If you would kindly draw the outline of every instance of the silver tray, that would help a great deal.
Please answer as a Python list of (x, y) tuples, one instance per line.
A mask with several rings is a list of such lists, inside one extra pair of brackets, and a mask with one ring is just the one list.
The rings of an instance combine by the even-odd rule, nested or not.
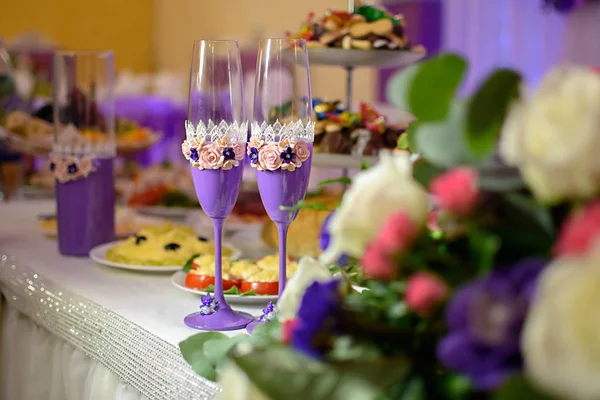
[(399, 67), (412, 64), (425, 57), (427, 53), (423, 51), (383, 50), (365, 50), (332, 48), (308, 48), (309, 62), (313, 65), (322, 65), (352, 67), (367, 67), (371, 66), (386, 67)]

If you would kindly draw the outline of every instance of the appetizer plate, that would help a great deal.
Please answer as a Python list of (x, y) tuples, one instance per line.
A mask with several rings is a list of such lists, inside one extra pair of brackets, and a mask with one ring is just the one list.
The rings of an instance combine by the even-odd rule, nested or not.
[[(247, 296), (224, 294), (226, 301), (231, 303), (253, 305), (266, 305), (270, 301), (276, 302), (278, 297), (277, 295), (263, 295)], [(206, 295), (208, 292), (190, 288), (185, 286), (185, 281), (187, 273), (180, 269), (171, 276), (171, 281), (173, 285), (182, 290), (191, 293), (199, 295)]]
[[(133, 265), (115, 262), (106, 259), (106, 252), (112, 247), (123, 242), (121, 240), (100, 245), (95, 247), (90, 251), (89, 256), (92, 260), (99, 264), (110, 267), (127, 270), (148, 272), (161, 273), (178, 271), (182, 269), (182, 265), (172, 266), (157, 266), (137, 265)], [(230, 248), (233, 252), (231, 256), (232, 260), (241, 256), (241, 252), (234, 247), (227, 243), (223, 243), (223, 246)]]

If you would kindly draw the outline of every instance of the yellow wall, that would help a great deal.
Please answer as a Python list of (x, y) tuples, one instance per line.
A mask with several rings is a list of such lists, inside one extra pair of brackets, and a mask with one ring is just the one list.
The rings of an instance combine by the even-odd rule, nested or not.
[[(163, 71), (188, 73), (192, 42), (196, 39), (234, 38), (250, 47), (258, 38), (281, 37), (286, 30), (296, 30), (309, 11), (321, 14), (328, 8), (346, 9), (348, 0), (80, 0), (1, 0), (0, 35), (8, 40), (25, 31), (38, 32), (52, 41), (67, 49), (114, 49), (117, 69), (128, 68), (138, 72), (147, 71)], [(312, 71), (313, 96), (344, 99), (345, 75), (342, 69), (326, 67), (314, 67)], [(371, 101), (374, 96), (375, 74), (370, 68), (356, 72), (354, 99)]]
[[(155, 62), (158, 69), (188, 73), (192, 44), (195, 39), (239, 39), (242, 45), (252, 45), (258, 38), (282, 37), (285, 30), (296, 30), (311, 10), (321, 16), (327, 8), (346, 9), (348, 0), (183, 0), (154, 0), (156, 5), (155, 34)], [(334, 68), (312, 67), (312, 74), (313, 97), (344, 98), (345, 76), (343, 69)], [(363, 69), (356, 72), (354, 99), (359, 100), (371, 101), (375, 94), (375, 75), (372, 69)]]
[(0, 36), (9, 41), (17, 35), (26, 32), (38, 33), (64, 48), (72, 50), (114, 50), (116, 68), (127, 68), (140, 72), (153, 70), (153, 31), (154, 9), (153, 0), (0, 0)]

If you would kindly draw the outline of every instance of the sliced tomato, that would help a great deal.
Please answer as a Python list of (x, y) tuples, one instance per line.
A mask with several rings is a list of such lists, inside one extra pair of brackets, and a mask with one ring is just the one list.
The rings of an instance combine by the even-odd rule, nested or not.
[(257, 294), (264, 295), (277, 295), (279, 287), (279, 282), (250, 282), (242, 281), (240, 289), (242, 293), (253, 291)]
[[(190, 288), (202, 290), (211, 285), (215, 285), (215, 277), (208, 275), (203, 275), (191, 273), (188, 273), (185, 282), (185, 286)], [(223, 279), (222, 281), (223, 285), (223, 290), (227, 290), (233, 288), (231, 287), (237, 286), (235, 281)]]

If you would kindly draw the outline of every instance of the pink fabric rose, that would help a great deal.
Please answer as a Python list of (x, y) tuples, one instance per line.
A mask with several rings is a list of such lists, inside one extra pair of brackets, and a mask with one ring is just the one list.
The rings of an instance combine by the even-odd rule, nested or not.
[(79, 172), (83, 177), (87, 177), (94, 170), (93, 161), (90, 157), (81, 157), (78, 162), (78, 166)]
[(382, 249), (388, 253), (391, 254), (406, 250), (411, 246), (413, 240), (418, 232), (418, 226), (403, 212), (398, 212), (391, 215), (386, 221), (380, 230), (375, 240)]
[(259, 150), (258, 161), (259, 166), (257, 167), (261, 170), (267, 170), (272, 171), (276, 170), (281, 167), (283, 161), (280, 156), (280, 148), (276, 145), (267, 145)]
[(55, 177), (59, 183), (65, 183), (69, 181), (70, 180), (70, 176), (67, 169), (67, 165), (68, 165), (65, 161), (61, 159), (56, 159), (55, 164), (54, 173)]
[(367, 276), (378, 279), (388, 279), (394, 276), (396, 272), (396, 266), (392, 257), (383, 247), (379, 242), (375, 241), (368, 246), (361, 259), (361, 263), (363, 270)]
[(474, 169), (468, 168), (456, 168), (445, 173), (435, 178), (430, 185), (430, 190), (433, 195), (437, 197), (436, 202), (442, 210), (460, 217), (468, 216), (473, 210), (477, 203), (479, 193), (477, 185), (478, 174)]
[(405, 294), (405, 302), (410, 310), (422, 316), (428, 316), (447, 296), (449, 292), (448, 285), (438, 277), (429, 273), (420, 272), (415, 274), (408, 280), (407, 287)]
[(304, 141), (299, 141), (295, 143), (293, 147), (293, 151), (296, 155), (296, 161), (302, 163), (306, 161), (307, 161), (310, 156), (310, 151), (306, 142)]
[(584, 209), (570, 215), (563, 223), (553, 250), (556, 256), (580, 255), (586, 253), (591, 247), (597, 243), (600, 238), (600, 201), (595, 201), (586, 205)]
[(186, 141), (188, 140), (184, 140), (181, 146), (184, 157), (189, 161), (190, 159), (190, 144)]
[(198, 150), (200, 167), (203, 169), (218, 169), (222, 167), (223, 163), (223, 159), (221, 147), (216, 143), (207, 142)]
[(244, 159), (245, 155), (244, 156), (245, 144), (242, 142), (237, 142), (232, 146), (235, 154), (235, 160), (241, 161)]

